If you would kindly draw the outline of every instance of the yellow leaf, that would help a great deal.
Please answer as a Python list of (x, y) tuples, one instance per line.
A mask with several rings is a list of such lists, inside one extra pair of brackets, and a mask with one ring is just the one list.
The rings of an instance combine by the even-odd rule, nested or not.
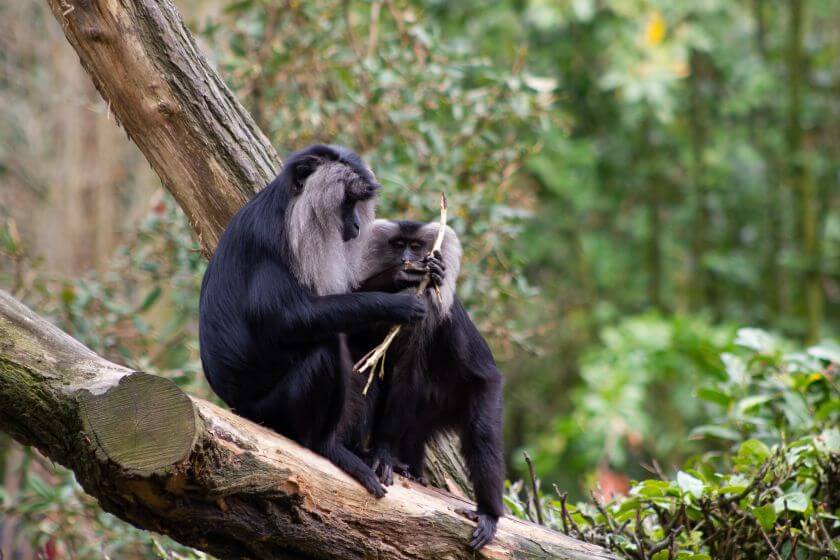
[(651, 46), (658, 45), (664, 38), (666, 31), (666, 27), (665, 22), (660, 13), (656, 11), (649, 17), (646, 25), (644, 34), (646, 43)]

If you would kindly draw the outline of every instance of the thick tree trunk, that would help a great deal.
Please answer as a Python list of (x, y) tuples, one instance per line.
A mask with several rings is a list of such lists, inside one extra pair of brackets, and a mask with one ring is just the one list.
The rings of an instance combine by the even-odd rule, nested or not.
[(796, 193), (798, 205), (798, 224), (800, 249), (805, 258), (805, 268), (802, 279), (807, 341), (813, 343), (819, 341), (824, 312), (824, 302), (821, 281), (819, 225), (818, 209), (819, 199), (812, 171), (807, 161), (807, 151), (803, 143), (803, 127), (802, 123), (806, 61), (803, 30), (804, 16), (804, 0), (789, 0), (789, 33), (787, 49), (788, 83), (788, 113), (787, 138), (790, 182)]
[[(129, 136), (140, 148), (166, 187), (184, 210), (206, 256), (211, 255), (228, 220), (252, 195), (274, 177), (281, 163), (274, 149), (249, 115), (201, 53), (173, 4), (167, 0), (46, 0), (95, 85)], [(470, 485), (462, 463), (451, 440), (431, 446), (430, 481), (440, 487), (455, 489), (465, 495), (471, 495)]]
[(454, 511), (470, 504), (441, 491), (425, 488), (400, 480), (381, 501), (373, 499), (360, 485), (322, 458), (276, 434), (202, 400), (190, 398), (168, 379), (130, 370), (103, 359), (23, 306), (4, 291), (0, 293), (0, 427), (25, 444), (35, 446), (47, 456), (75, 471), (79, 483), (110, 512), (142, 528), (168, 534), (180, 542), (226, 558), (392, 558), (396, 559), (447, 558), (616, 558), (596, 546), (586, 544), (530, 523), (506, 518), (501, 521), (497, 538), (476, 557), (465, 548), (473, 524)]
[(206, 254), (210, 254), (229, 219), (248, 198), (274, 176), (280, 162), (274, 149), (202, 54), (171, 1), (48, 0), (49, 5), (98, 90), (131, 139), (137, 144), (168, 189), (186, 212)]

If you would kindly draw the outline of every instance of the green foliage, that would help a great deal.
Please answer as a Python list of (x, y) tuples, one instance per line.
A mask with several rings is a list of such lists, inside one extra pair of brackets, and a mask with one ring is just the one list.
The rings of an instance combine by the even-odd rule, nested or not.
[[(627, 495), (608, 501), (569, 505), (565, 495), (541, 501), (550, 525), (569, 534), (617, 550), (632, 558), (673, 559), (733, 558), (738, 559), (779, 557), (802, 559), (836, 557), (840, 552), (840, 386), (840, 347), (830, 342), (801, 351), (790, 351), (787, 344), (758, 329), (740, 329), (734, 342), (738, 349), (720, 355), (725, 369), (715, 379), (708, 379), (696, 392), (714, 408), (710, 423), (697, 428), (694, 433), (709, 440), (709, 450), (687, 460), (673, 478), (659, 472), (660, 478), (635, 481)], [(525, 517), (529, 510), (522, 506), (521, 485), (512, 485), (507, 502), (514, 512)]]
[(530, 140), (550, 122), (547, 97), (518, 67), (503, 68), (461, 43), (450, 42), (433, 19), (421, 19), (418, 9), (409, 2), (378, 3), (331, 0), (283, 4), (253, 0), (229, 4), (224, 16), (206, 28), (206, 33), (222, 50), (221, 69), (283, 154), (313, 142), (343, 143), (362, 153), (384, 186), (377, 214), (383, 217), (436, 220), (439, 192), (446, 192), (450, 205), (450, 224), (458, 233), (467, 248), (459, 292), (479, 318), (484, 331), (508, 340), (525, 338), (509, 316), (514, 302), (534, 293), (521, 273), (522, 261), (510, 241), (522, 229), (527, 199), (515, 187), (515, 175), (536, 147)]
[(599, 465), (637, 476), (642, 474), (640, 462), (655, 459), (668, 464), (678, 463), (698, 447), (685, 442), (685, 437), (691, 427), (708, 419), (707, 410), (696, 396), (696, 388), (718, 378), (722, 365), (718, 354), (730, 348), (733, 328), (713, 327), (703, 320), (686, 316), (665, 318), (653, 313), (625, 319), (616, 325), (602, 330), (599, 343), (581, 357), (581, 383), (571, 393), (572, 414), (558, 418), (552, 430), (535, 441), (534, 455), (539, 472), (561, 482), (563, 487), (572, 490), (582, 482), (579, 478)]

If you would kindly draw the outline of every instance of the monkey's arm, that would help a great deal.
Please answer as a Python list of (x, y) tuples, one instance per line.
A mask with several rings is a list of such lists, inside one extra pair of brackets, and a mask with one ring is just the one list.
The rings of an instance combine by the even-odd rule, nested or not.
[(474, 550), (480, 548), (492, 539), (495, 533), (498, 519), (504, 512), (503, 507), (504, 463), (502, 453), (502, 393), (500, 377), (486, 375), (478, 381), (467, 408), (467, 417), (461, 435), (462, 450), (474, 489), (477, 505), (474, 519), (478, 524), (473, 533), (470, 545)]
[(477, 507), (475, 512), (462, 512), (478, 523), (469, 546), (475, 551), (491, 540), (495, 534), (498, 518), (503, 515), (503, 503), (504, 471), (502, 425), (502, 378), (488, 345), (457, 298), (454, 299), (450, 316), (440, 330), (435, 343), (447, 347), (445, 351), (451, 356), (462, 376), (461, 382), (469, 389), (465, 392), (468, 396), (461, 431), (462, 450), (476, 497)]
[(294, 280), (282, 267), (273, 263), (264, 263), (252, 273), (247, 296), (246, 311), (248, 320), (255, 328), (266, 329), (286, 340), (303, 341), (313, 341), (367, 327), (372, 323), (387, 322), (399, 324), (420, 320), (426, 315), (425, 301), (408, 294), (393, 294), (381, 292), (354, 293), (323, 296), (314, 296), (303, 294), (291, 284)]

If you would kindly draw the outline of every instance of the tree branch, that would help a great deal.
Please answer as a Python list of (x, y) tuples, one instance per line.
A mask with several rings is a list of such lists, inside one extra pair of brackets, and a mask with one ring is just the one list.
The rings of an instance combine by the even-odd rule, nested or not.
[[(333, 464), (271, 431), (202, 400), (190, 397), (165, 378), (133, 371), (103, 359), (19, 303), (6, 292), (0, 292), (0, 427), (23, 443), (35, 446), (50, 458), (73, 470), (84, 490), (97, 498), (105, 510), (142, 528), (168, 534), (180, 542), (226, 558), (365, 558), (386, 556), (393, 559), (474, 558), (466, 547), (473, 524), (454, 512), (468, 503), (448, 494), (403, 481), (393, 487), (384, 499), (376, 500)], [(497, 538), (475, 558), (615, 558), (603, 550), (527, 522), (505, 518), (500, 523)]]
[(168, 189), (185, 211), (206, 255), (210, 255), (230, 217), (259, 189), (274, 177), (280, 161), (273, 147), (202, 54), (173, 4), (169, 1), (97, 0), (46, 0), (96, 87), (128, 135), (138, 146)]

